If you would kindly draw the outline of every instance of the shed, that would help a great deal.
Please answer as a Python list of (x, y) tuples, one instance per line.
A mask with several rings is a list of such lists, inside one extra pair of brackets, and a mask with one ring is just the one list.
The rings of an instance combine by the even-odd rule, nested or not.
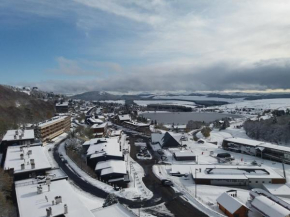
[(230, 217), (246, 217), (248, 212), (248, 208), (241, 202), (235, 198), (231, 196), (226, 192), (225, 192), (219, 196), (216, 200), (220, 210), (224, 212), (224, 214)]
[(174, 158), (178, 161), (195, 161), (196, 159), (196, 155), (194, 153), (187, 151), (178, 151), (180, 152), (175, 152), (174, 154)]

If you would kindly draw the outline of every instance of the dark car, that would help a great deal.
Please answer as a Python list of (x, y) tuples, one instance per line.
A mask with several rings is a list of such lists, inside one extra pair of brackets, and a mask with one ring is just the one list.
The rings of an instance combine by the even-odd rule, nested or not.
[(172, 181), (165, 179), (161, 181), (161, 184), (164, 186), (173, 186), (173, 185)]
[(164, 151), (162, 149), (158, 149), (160, 150), (157, 150), (157, 153), (161, 155), (164, 155)]

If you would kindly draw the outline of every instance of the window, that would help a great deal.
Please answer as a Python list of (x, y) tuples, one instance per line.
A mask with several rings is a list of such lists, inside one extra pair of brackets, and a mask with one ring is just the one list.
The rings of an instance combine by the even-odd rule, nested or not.
[(258, 181), (255, 182), (258, 183)]
[(251, 181), (248, 182), (251, 183)]

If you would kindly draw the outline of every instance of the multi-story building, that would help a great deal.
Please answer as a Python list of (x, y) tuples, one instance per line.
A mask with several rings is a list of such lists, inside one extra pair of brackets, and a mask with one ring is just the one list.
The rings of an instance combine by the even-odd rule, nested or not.
[(58, 117), (53, 117), (53, 118), (45, 122), (42, 122), (38, 124), (36, 131), (37, 136), (43, 140), (41, 141), (47, 141), (52, 139), (62, 134), (63, 133), (67, 132), (70, 130), (71, 122), (70, 116), (56, 116)]

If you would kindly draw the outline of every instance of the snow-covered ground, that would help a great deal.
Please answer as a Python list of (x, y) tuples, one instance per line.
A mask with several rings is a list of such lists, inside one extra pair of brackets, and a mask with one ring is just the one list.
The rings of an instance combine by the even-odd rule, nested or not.
[(185, 101), (173, 100), (134, 100), (134, 102), (138, 105), (143, 106), (147, 106), (149, 104), (155, 104), (172, 105), (178, 105), (194, 108), (196, 107), (194, 102)]
[(218, 108), (225, 109), (246, 108), (265, 109), (279, 109), (290, 108), (290, 99), (286, 99), (284, 98), (282, 99), (271, 99), (253, 100), (249, 100), (241, 102), (238, 102), (221, 106)]

